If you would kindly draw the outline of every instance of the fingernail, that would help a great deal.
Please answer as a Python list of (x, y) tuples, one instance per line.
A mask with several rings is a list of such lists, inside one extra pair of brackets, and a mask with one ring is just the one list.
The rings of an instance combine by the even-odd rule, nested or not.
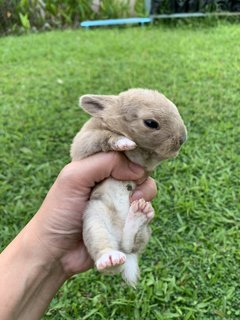
[(132, 194), (130, 201), (131, 199), (131, 203), (132, 202), (136, 200), (138, 200), (142, 198), (143, 198), (143, 193), (141, 191), (137, 191), (133, 193), (133, 196)]

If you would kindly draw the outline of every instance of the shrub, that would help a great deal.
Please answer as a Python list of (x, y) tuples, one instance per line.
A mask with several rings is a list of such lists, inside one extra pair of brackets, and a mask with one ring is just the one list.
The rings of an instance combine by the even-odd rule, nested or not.
[[(0, 34), (4, 34), (20, 32), (58, 28), (73, 27), (77, 27), (80, 21), (92, 19), (100, 19), (126, 17), (133, 14), (129, 8), (131, 0), (101, 0), (99, 10), (94, 11), (92, 7), (93, 0), (66, 0), (62, 1), (58, 0), (0, 0)], [(152, 13), (190, 12), (199, 11), (217, 11), (221, 10), (236, 11), (240, 11), (240, 0), (152, 0), (152, 9)], [(145, 15), (145, 0), (135, 0), (135, 14), (139, 16)]]
[(80, 21), (87, 17), (91, 17), (92, 12), (90, 0), (67, 0), (63, 1), (57, 0), (19, 0), (21, 1), (13, 0), (8, 1), (6, 0), (0, 0), (0, 15), (1, 19), (0, 26), (0, 33), (6, 33), (13, 32), (17, 30), (41, 29), (71, 26), (74, 27), (78, 25)]
[[(98, 12), (94, 12), (92, 9), (92, 1), (86, 0), (67, 0), (63, 1), (57, 0), (0, 0), (0, 33), (9, 33), (19, 31), (49, 29), (53, 28), (76, 27), (78, 26), (80, 21), (97, 18), (97, 19), (125, 17), (130, 16), (129, 5), (129, 1), (109, 0), (102, 0)], [(137, 0), (135, 6), (138, 14), (143, 15), (144, 13), (144, 1)]]

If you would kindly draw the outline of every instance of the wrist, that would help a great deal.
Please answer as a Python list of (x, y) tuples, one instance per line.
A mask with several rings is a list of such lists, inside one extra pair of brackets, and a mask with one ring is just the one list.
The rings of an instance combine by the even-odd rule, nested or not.
[(60, 263), (49, 254), (42, 245), (35, 237), (30, 225), (27, 225), (22, 231), (3, 252), (0, 257), (0, 271), (1, 275), (0, 284), (0, 288), (1, 304), (0, 309), (1, 319), (7, 320), (24, 319), (39, 319), (46, 309), (54, 295), (64, 282), (66, 278)]
[(35, 221), (35, 216), (24, 228), (19, 235), (19, 247), (21, 243), (22, 254), (25, 260), (26, 261), (30, 262), (38, 268), (42, 270), (42, 272), (46, 274), (51, 274), (53, 270), (55, 275), (59, 274), (59, 278), (60, 277), (66, 281), (67, 277), (64, 273), (58, 254), (45, 242), (44, 236), (38, 232), (40, 228), (39, 225), (39, 221)]

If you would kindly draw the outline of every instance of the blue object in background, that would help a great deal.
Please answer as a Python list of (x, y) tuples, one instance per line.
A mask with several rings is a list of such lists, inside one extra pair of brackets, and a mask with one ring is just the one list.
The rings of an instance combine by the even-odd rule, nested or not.
[(137, 18), (131, 18), (115, 19), (97, 20), (85, 21), (81, 22), (80, 25), (81, 27), (90, 28), (88, 27), (103, 26), (119, 25), (130, 24), (141, 24), (142, 26), (146, 23), (148, 23), (152, 22), (152, 18), (141, 18), (135, 17)]

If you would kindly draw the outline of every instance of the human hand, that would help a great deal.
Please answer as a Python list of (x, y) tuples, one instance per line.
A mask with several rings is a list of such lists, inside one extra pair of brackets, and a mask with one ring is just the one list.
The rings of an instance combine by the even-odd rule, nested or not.
[(43, 247), (52, 256), (59, 261), (67, 278), (76, 273), (82, 272), (90, 268), (93, 264), (84, 244), (82, 237), (82, 216), (91, 194), (92, 188), (98, 183), (110, 176), (119, 180), (134, 180), (137, 184), (137, 188), (131, 199), (132, 201), (141, 198), (150, 201), (156, 194), (156, 186), (152, 178), (147, 177), (143, 169), (139, 166), (132, 163), (124, 156), (120, 153), (112, 152), (107, 153), (100, 153), (79, 161), (75, 161), (65, 166), (60, 173), (52, 187), (48, 193), (41, 207), (30, 223), (31, 229), (31, 233), (37, 242), (41, 243), (40, 248)]

